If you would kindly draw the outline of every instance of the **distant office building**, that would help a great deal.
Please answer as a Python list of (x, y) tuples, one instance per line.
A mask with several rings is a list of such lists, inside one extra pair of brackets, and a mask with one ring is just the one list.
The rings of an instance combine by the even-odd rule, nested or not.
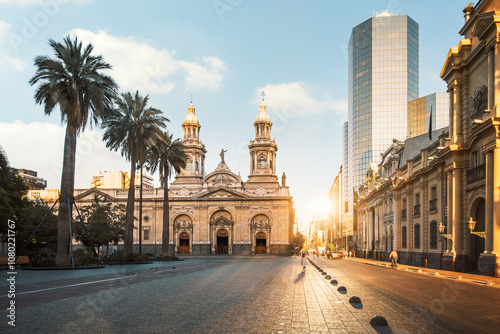
[(342, 129), (342, 187), (341, 192), (342, 200), (341, 217), (344, 224), (352, 225), (352, 215), (348, 215), (349, 209), (349, 184), (348, 180), (349, 175), (348, 170), (349, 163), (348, 156), (348, 122), (344, 122)]
[[(129, 188), (130, 184), (130, 178), (128, 173), (120, 171), (118, 172), (109, 172), (105, 171), (102, 174), (99, 169), (96, 174), (92, 175), (91, 188), (118, 189), (125, 188)], [(154, 188), (153, 177), (143, 174), (143, 188)], [(136, 171), (135, 187), (140, 187), (140, 172)]]
[(343, 176), (342, 165), (339, 172), (335, 178), (333, 183), (330, 189), (328, 194), (329, 202), (331, 209), (328, 216), (328, 224), (329, 228), (332, 232), (332, 244), (337, 248), (348, 249), (348, 244), (346, 243), (346, 239), (348, 236), (348, 232), (346, 224), (342, 220), (344, 209), (344, 202), (342, 198), (342, 194), (343, 184), (342, 185)]
[[(408, 101), (408, 138), (416, 137), (429, 132), (429, 130), (433, 131), (448, 126), (449, 122), (449, 95), (445, 92), (438, 92)], [(432, 125), (430, 129), (429, 125), (429, 121), (432, 121)]]
[(15, 174), (20, 177), (25, 185), (27, 185), (29, 190), (43, 190), (45, 189), (47, 185), (47, 181), (42, 178), (37, 176), (37, 172), (35, 171), (30, 170), (26, 169), (15, 169)]

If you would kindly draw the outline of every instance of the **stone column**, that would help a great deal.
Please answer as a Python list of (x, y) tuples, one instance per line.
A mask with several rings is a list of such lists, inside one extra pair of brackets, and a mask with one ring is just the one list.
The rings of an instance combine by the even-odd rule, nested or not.
[(212, 252), (212, 254), (215, 254), (216, 240), (216, 228), (215, 226), (211, 226), (211, 241), (210, 239), (211, 245), (210, 245)]
[(266, 254), (269, 255), (271, 254), (271, 230), (269, 229), (266, 230), (267, 235), (266, 242)]
[(453, 188), (452, 197), (452, 205), (453, 227), (453, 246), (452, 252), (457, 253), (461, 253), (463, 250), (463, 245), (462, 234), (463, 230), (462, 203), (462, 182), (461, 175), (462, 170), (455, 168), (452, 172), (452, 190)]
[(449, 137), (452, 138), (453, 138), (454, 128), (453, 126), (454, 122), (454, 116), (453, 118), (454, 112), (453, 98), (454, 99), (453, 93), (453, 89), (449, 89), (448, 91), (449, 97)]
[(494, 171), (496, 165), (496, 172), (493, 176), (493, 206), (494, 210), (493, 215), (493, 248), (492, 253), (496, 255), (496, 259), (495, 276), (500, 278), (500, 173), (498, 170), (500, 167), (500, 147), (496, 147), (493, 152), (494, 166)]
[[(493, 71), (494, 75), (494, 105), (496, 108), (495, 113), (496, 117), (500, 117), (500, 108), (497, 107), (498, 104), (500, 104), (500, 89), (497, 87), (500, 87), (500, 72), (499, 70), (495, 70)], [(500, 42), (498, 39), (498, 33), (497, 36), (497, 41), (495, 45), (494, 56), (494, 64), (497, 64), (497, 66), (493, 65), (494, 68), (499, 66), (500, 64)]]
[(492, 110), (495, 104), (495, 78), (494, 53), (491, 49), (487, 54), (488, 58), (488, 110)]
[(485, 214), (486, 222), (485, 228), (486, 232), (485, 253), (491, 253), (493, 249), (493, 238), (494, 204), (494, 193), (493, 189), (494, 179), (494, 169), (493, 152), (489, 151), (485, 153), (486, 159), (486, 179), (485, 183), (486, 187), (486, 210)]
[[(452, 213), (453, 201), (452, 203), (453, 196), (452, 189), (453, 191), (452, 184), (452, 175), (451, 171), (448, 171), (447, 174), (447, 229), (446, 233), (448, 234), (452, 234), (453, 232), (453, 218)], [(452, 250), (453, 240), (451, 239), (445, 239), (446, 241), (446, 252), (451, 252)]]
[(370, 208), (369, 212), (368, 213), (368, 220), (367, 239), (367, 250), (369, 251), (373, 251), (372, 245), (373, 231), (373, 223), (374, 225), (373, 216), (373, 208)]
[(233, 241), (233, 237), (234, 225), (233, 226), (229, 226), (228, 231), (229, 229), (228, 246), (228, 254), (232, 254)]
[(461, 90), (462, 88), (460, 82), (457, 80), (454, 81), (453, 94), (453, 143), (456, 144), (461, 143), (462, 139), (462, 129), (461, 98)]

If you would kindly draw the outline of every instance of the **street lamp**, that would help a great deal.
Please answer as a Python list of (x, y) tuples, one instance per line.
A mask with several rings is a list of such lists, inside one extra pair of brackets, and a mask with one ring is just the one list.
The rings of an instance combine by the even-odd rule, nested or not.
[(467, 224), (470, 230), (470, 233), (473, 234), (478, 235), (480, 237), (485, 239), (486, 237), (486, 233), (485, 231), (479, 232), (473, 232), (474, 229), (476, 224), (476, 220), (475, 222), (471, 216)]
[(451, 240), (453, 238), (453, 234), (444, 234), (444, 231), (445, 227), (442, 223), (441, 221), (438, 227), (438, 228), (440, 235), (446, 238)]

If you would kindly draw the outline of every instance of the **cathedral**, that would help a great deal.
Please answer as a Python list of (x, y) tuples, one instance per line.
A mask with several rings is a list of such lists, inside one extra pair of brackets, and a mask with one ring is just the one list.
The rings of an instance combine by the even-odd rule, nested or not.
[[(295, 216), (292, 198), (283, 172), (280, 184), (276, 171), (276, 159), (277, 145), (271, 138), (272, 123), (263, 98), (255, 122), (255, 139), (249, 143), (250, 165), (250, 174), (247, 181), (243, 181), (241, 177), (230, 170), (225, 161), (225, 149), (220, 150), (220, 162), (214, 171), (205, 173), (205, 158), (207, 151), (200, 139), (200, 126), (192, 101), (188, 108), (188, 113), (183, 122), (183, 140), (188, 157), (186, 167), (176, 176), (169, 189), (169, 199), (170, 251), (177, 254), (207, 255), (214, 254), (243, 255), (263, 254), (272, 255), (289, 255), (293, 245), (293, 231)], [(161, 250), (163, 226), (163, 188), (144, 188), (143, 193), (142, 218), (142, 252), (159, 254)], [(128, 189), (124, 186), (113, 186), (105, 179), (117, 173), (105, 173), (94, 176), (92, 189), (75, 189), (75, 202), (79, 208), (87, 205), (91, 205), (96, 194), (115, 204), (126, 204)], [(139, 235), (139, 189), (135, 195), (135, 208), (134, 251), (138, 251)], [(52, 199), (38, 191), (28, 195), (34, 198), (43, 198), (48, 202), (53, 202), (57, 196)], [(100, 182), (94, 182), (97, 176)]]
[(255, 139), (249, 143), (250, 165), (250, 174), (245, 182), (227, 166), (224, 156), (226, 150), (222, 149), (220, 153), (220, 162), (214, 171), (207, 174), (205, 170), (205, 155), (207, 151), (200, 140), (200, 124), (195, 113), (195, 107), (191, 104), (188, 108), (188, 113), (183, 123), (183, 142), (187, 149), (188, 158), (186, 168), (179, 173), (170, 187), (170, 215), (172, 243), (176, 253), (183, 254), (230, 254), (239, 255), (262, 254), (288, 254), (292, 250), (294, 217), (293, 201), (286, 183), (286, 177), (283, 173), (280, 185), (276, 172), (276, 159), (277, 145), (271, 138), (272, 122), (267, 112), (265, 103), (263, 98), (255, 122)]

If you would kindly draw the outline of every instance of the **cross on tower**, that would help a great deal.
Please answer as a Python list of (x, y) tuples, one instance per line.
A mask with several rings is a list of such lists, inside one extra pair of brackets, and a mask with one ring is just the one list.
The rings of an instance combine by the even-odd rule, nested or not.
[(192, 102), (193, 97), (194, 97), (192, 93), (190, 94), (191, 104)]
[(261, 93), (262, 101), (264, 101), (265, 93), (263, 90)]

